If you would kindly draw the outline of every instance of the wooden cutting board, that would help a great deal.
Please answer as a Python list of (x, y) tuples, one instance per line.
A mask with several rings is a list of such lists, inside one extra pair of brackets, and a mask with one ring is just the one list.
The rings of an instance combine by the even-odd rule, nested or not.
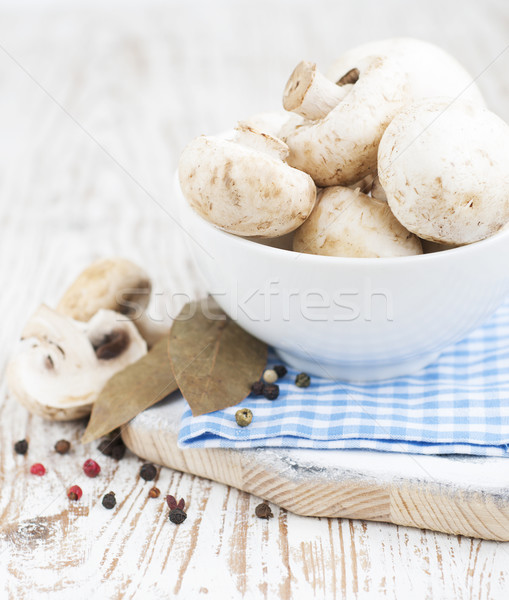
[(320, 517), (342, 517), (386, 522), (499, 541), (509, 541), (509, 460), (502, 458), (483, 458), (460, 456), (426, 456), (368, 451), (279, 449), (178, 449), (177, 442), (179, 422), (187, 403), (181, 398), (164, 401), (140, 414), (123, 428), (122, 436), (128, 448), (140, 457), (161, 465), (217, 481), (246, 491), (300, 515)]

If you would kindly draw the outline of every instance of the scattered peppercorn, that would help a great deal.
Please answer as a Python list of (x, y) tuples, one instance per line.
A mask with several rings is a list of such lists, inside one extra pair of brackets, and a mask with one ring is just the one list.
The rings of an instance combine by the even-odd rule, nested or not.
[(146, 481), (150, 481), (154, 480), (157, 474), (157, 469), (153, 464), (149, 463), (146, 463), (142, 465), (142, 466), (139, 473), (141, 478), (145, 480)]
[(181, 524), (187, 518), (187, 514), (184, 509), (185, 507), (185, 501), (181, 498), (177, 504), (177, 502), (175, 497), (171, 495), (166, 496), (166, 501), (170, 509), (169, 520), (175, 524)]
[(111, 457), (117, 461), (121, 460), (124, 456), (126, 451), (126, 446), (122, 443), (114, 446), (112, 450)]
[(255, 395), (258, 396), (263, 394), (264, 383), (261, 381), (256, 381), (252, 384), (251, 388), (251, 392)]
[(245, 427), (249, 425), (252, 421), (253, 417), (252, 411), (247, 408), (236, 410), (235, 417), (237, 424), (241, 427)]
[(60, 454), (65, 454), (69, 452), (71, 445), (69, 441), (63, 439), (56, 442), (55, 447), (54, 447), (56, 452)]
[(273, 369), (268, 369), (264, 371), (263, 376), (263, 380), (268, 384), (272, 384), (276, 382), (278, 378), (278, 376), (275, 370)]
[(17, 441), (14, 445), (14, 449), (17, 454), (24, 455), (27, 453), (28, 449), (28, 443), (26, 439), (22, 439), (24, 440)]
[(311, 380), (310, 376), (305, 373), (300, 373), (296, 376), (295, 383), (298, 387), (306, 388), (310, 386)]
[(79, 500), (82, 496), (82, 490), (79, 486), (75, 485), (74, 485), (69, 488), (69, 489), (67, 493), (68, 498), (73, 501), (75, 501)]
[(111, 439), (106, 439), (102, 440), (97, 449), (104, 455), (114, 458), (116, 460), (121, 460), (125, 454), (126, 448), (119, 434), (117, 436)]
[(109, 509), (113, 509), (115, 507), (116, 503), (115, 493), (110, 491), (109, 493), (105, 494), (102, 500), (102, 504), (105, 508)]
[(288, 372), (286, 367), (283, 365), (275, 365), (273, 368), (276, 373), (277, 373), (278, 377), (279, 378), (280, 378), (284, 377), (287, 373)]
[(30, 468), (30, 473), (34, 475), (41, 476), (45, 475), (46, 471), (45, 467), (40, 463), (34, 463)]
[(273, 517), (274, 516), (269, 505), (266, 503), (262, 503), (255, 507), (255, 513), (258, 518), (268, 520), (268, 519)]
[(101, 469), (97, 462), (92, 459), (88, 459), (84, 462), (83, 466), (83, 470), (86, 475), (91, 478), (95, 477), (99, 474)]
[(279, 393), (279, 386), (276, 384), (268, 384), (264, 386), (264, 390), (263, 395), (269, 400), (274, 400), (278, 397)]
[(159, 488), (155, 487), (153, 487), (149, 490), (148, 495), (151, 498), (156, 498), (160, 496), (160, 492)]

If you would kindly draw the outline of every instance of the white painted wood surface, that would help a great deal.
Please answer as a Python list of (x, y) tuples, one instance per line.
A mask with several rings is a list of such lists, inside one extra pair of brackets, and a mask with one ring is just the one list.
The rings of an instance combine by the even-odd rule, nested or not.
[[(262, 0), (255, 2), (170, 1), (158, 3), (67, 4), (0, 6), (0, 260), (1, 294), (0, 361), (2, 371), (27, 315), (42, 300), (52, 304), (80, 269), (99, 256), (120, 254), (139, 262), (151, 273), (161, 294), (155, 299), (154, 314), (174, 313), (185, 299), (176, 292), (195, 294), (202, 289), (183, 247), (183, 235), (159, 204), (171, 213), (171, 180), (180, 148), (194, 135), (229, 128), (238, 118), (278, 106), (285, 77), (302, 57), (325, 65), (344, 48), (365, 40), (399, 34), (420, 36), (439, 43), (460, 58), (478, 79), (490, 106), (509, 120), (509, 52), (502, 53), (509, 42), (509, 8), (505, 0), (425, 1), (290, 2)], [(253, 517), (258, 499), (233, 489), (166, 469), (162, 470), (156, 485), (189, 501), (189, 519), (177, 529), (168, 522), (162, 501), (145, 499), (150, 486), (136, 477), (140, 461), (131, 455), (120, 463), (101, 457), (103, 471), (99, 479), (83, 481), (79, 468), (85, 458), (96, 455), (95, 448), (77, 445), (84, 424), (51, 424), (31, 416), (6, 396), (1, 388), (0, 422), (0, 596), (15, 598), (134, 598), (408, 598), (507, 598), (509, 546), (388, 525), (358, 521), (303, 518), (280, 510), (268, 524)], [(83, 484), (83, 501), (69, 508), (64, 489), (71, 483)], [(72, 454), (62, 457), (51, 453), (54, 442), (63, 436), (76, 443)], [(110, 513), (100, 506), (100, 496), (111, 489), (116, 491), (120, 505)], [(32, 444), (26, 460), (13, 454), (12, 442), (26, 435)], [(41, 480), (28, 475), (28, 464), (41, 460), (49, 469)]]

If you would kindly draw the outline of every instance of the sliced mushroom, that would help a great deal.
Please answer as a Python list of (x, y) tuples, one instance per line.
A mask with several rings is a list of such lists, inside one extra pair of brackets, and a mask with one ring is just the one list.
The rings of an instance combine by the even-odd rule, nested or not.
[(306, 118), (290, 130), (286, 129), (283, 139), (289, 146), (288, 164), (310, 174), (318, 186), (351, 185), (370, 173), (375, 173), (378, 144), (385, 129), (396, 114), (404, 106), (416, 100), (437, 95), (454, 97), (460, 93), (465, 93), (474, 101), (482, 104), (482, 98), (467, 72), (448, 54), (436, 46), (414, 39), (396, 39), (372, 43), (354, 49), (336, 61), (327, 78), (320, 74), (312, 63), (301, 63), (293, 72), (285, 88), (283, 103), (285, 107)]
[(22, 342), (18, 352), (11, 360), (7, 369), (7, 378), (9, 389), (16, 399), (33, 413), (55, 420), (69, 420), (87, 415), (103, 386), (110, 377), (143, 356), (147, 350), (146, 344), (131, 321), (119, 313), (107, 310), (99, 310), (87, 323), (76, 321), (42, 304), (29, 320), (23, 332)]
[(101, 309), (107, 309), (122, 313), (130, 317), (150, 347), (169, 332), (169, 324), (165, 322), (158, 323), (153, 321), (145, 312), (150, 300), (152, 286), (149, 276), (143, 269), (127, 259), (121, 258), (109, 258), (96, 260), (80, 274), (63, 295), (57, 307), (58, 311), (79, 321), (88, 321)]
[(236, 140), (230, 140), (201, 136), (189, 144), (184, 151), (179, 162), (179, 177), (182, 190), (191, 207), (204, 218), (225, 231), (242, 236), (259, 237), (278, 237), (293, 231), (306, 220), (314, 206), (317, 190), (310, 176), (287, 165), (284, 161), (288, 153), (288, 147), (279, 139), (241, 123), (237, 129)]
[(498, 232), (509, 220), (509, 126), (493, 113), (478, 105), (460, 100), (435, 99), (421, 102), (408, 107), (398, 114), (383, 135), (378, 154), (379, 176), (393, 213), (405, 227), (420, 237), (443, 244), (460, 245), (476, 242)]
[(308, 220), (295, 232), (293, 247), (296, 252), (342, 257), (390, 257), (423, 254), (420, 240), (408, 231), (399, 223), (391, 212), (387, 204), (373, 199), (357, 190), (336, 186), (327, 188), (321, 192), (316, 206)]

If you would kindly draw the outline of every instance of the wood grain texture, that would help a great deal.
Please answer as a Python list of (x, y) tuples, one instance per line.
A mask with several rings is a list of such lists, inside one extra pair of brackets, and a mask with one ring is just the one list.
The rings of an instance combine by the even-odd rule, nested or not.
[[(188, 299), (204, 291), (185, 250), (185, 235), (172, 220), (171, 184), (178, 156), (185, 143), (195, 135), (223, 130), (249, 114), (278, 107), (284, 82), (298, 60), (309, 59), (325, 67), (336, 54), (357, 43), (391, 35), (413, 35), (435, 41), (460, 58), (478, 79), (490, 106), (509, 120), (508, 53), (499, 55), (508, 43), (509, 13), (505, 0), (465, 1), (420, 0), (409, 5), (398, 0), (344, 2), (263, 0), (248, 2), (167, 1), (163, 3), (136, 2), (35, 4), (23, 11), (24, 3), (0, 8), (0, 268), (1, 295), (0, 362), (2, 372), (27, 316), (42, 300), (52, 305), (80, 270), (100, 256), (122, 255), (142, 264), (154, 278), (156, 293), (151, 314), (171, 319)], [(141, 461), (131, 454), (121, 463), (101, 457), (102, 474), (95, 480), (85, 480), (79, 469), (85, 458), (96, 455), (95, 445), (79, 446), (84, 423), (52, 424), (31, 416), (6, 395), (2, 383), (0, 411), (0, 598), (211, 598), (324, 599), (363, 598), (504, 599), (508, 596), (508, 545), (392, 525), (344, 519), (306, 518), (277, 509), (270, 523), (253, 518), (258, 498), (236, 489), (164, 468), (156, 481), (163, 493), (170, 492), (189, 501), (189, 518), (182, 527), (171, 527), (163, 501), (146, 499), (149, 486), (136, 476)], [(64, 490), (74, 482), (82, 485), (85, 494), (79, 505), (69, 506)], [(55, 440), (68, 437), (74, 444), (73, 453), (62, 457), (51, 452)], [(12, 443), (26, 435), (31, 440), (29, 455), (23, 459), (12, 452)], [(100, 506), (100, 496), (113, 488), (120, 502), (113, 512)], [(39, 480), (27, 475), (30, 463), (44, 461), (49, 473)]]
[[(177, 441), (181, 417), (187, 406), (182, 397), (172, 397), (139, 416), (122, 428), (122, 436), (127, 446), (137, 455), (162, 465), (224, 483), (268, 500), (287, 510), (304, 516), (341, 517), (387, 522), (500, 541), (509, 541), (509, 476), (505, 475), (506, 459), (483, 459), (462, 457), (460, 466), (457, 457), (436, 457), (373, 453), (358, 451), (327, 451), (330, 460), (325, 459), (323, 452), (313, 452), (294, 449), (265, 448), (238, 450), (222, 448), (212, 449), (179, 449)], [(404, 466), (412, 458), (419, 472)], [(455, 469), (463, 473), (464, 478), (450, 475)], [(479, 466), (485, 471), (485, 477), (479, 477)]]

